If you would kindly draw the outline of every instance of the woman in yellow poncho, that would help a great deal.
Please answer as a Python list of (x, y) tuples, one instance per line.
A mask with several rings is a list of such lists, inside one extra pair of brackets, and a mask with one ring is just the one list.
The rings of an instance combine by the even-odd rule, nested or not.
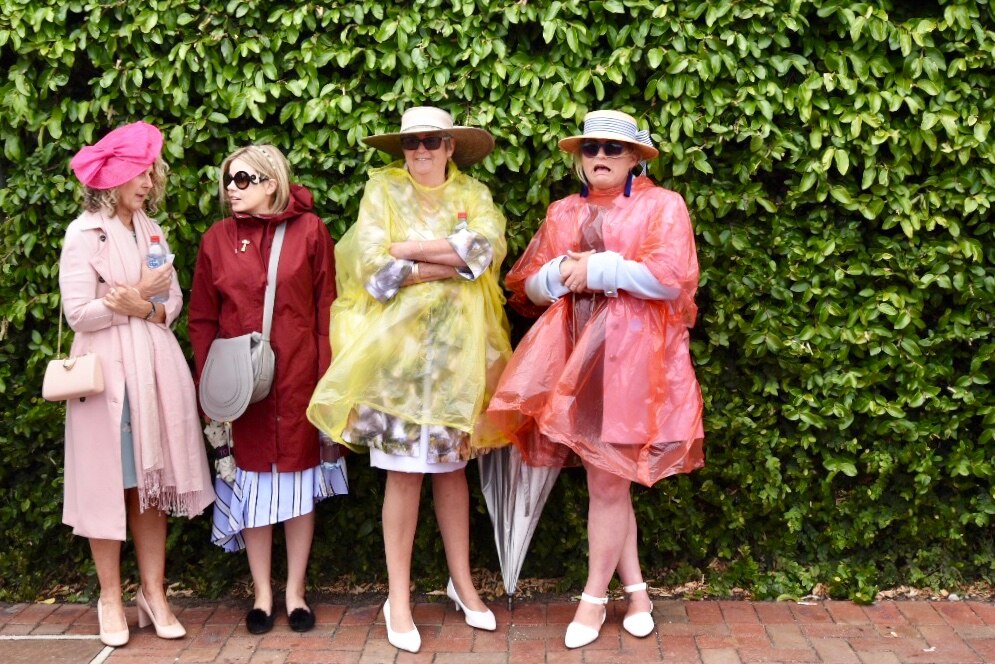
[(479, 452), (508, 442), (481, 417), (511, 351), (498, 276), (506, 250), (503, 218), (485, 186), (457, 169), (482, 160), (494, 147), (493, 137), (483, 129), (455, 126), (449, 113), (435, 107), (414, 107), (403, 113), (400, 132), (366, 137), (364, 143), (404, 158), (370, 173), (357, 220), (336, 246), (338, 297), (331, 309), (332, 364), (314, 392), (307, 417), (332, 439), (354, 449), (369, 448), (372, 466), (388, 471), (382, 518), (390, 591), (383, 609), (390, 644), (417, 653), (421, 640), (410, 611), (410, 567), (423, 473), (432, 473), (434, 503), (451, 576), (446, 590), (471, 626), (493, 631), (496, 619), (479, 598), (471, 577), (469, 561), (469, 500), (464, 465)]

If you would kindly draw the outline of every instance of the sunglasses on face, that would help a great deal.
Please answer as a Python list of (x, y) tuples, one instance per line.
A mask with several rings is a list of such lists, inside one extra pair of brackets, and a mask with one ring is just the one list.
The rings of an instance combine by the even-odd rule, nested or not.
[(405, 136), (400, 139), (400, 144), (403, 150), (412, 151), (417, 150), (420, 144), (424, 146), (426, 150), (432, 151), (440, 148), (445, 137), (441, 136), (430, 136), (422, 138), (411, 136)]
[(625, 144), (615, 141), (608, 141), (604, 142), (596, 141), (586, 141), (581, 144), (581, 151), (585, 157), (596, 157), (602, 149), (606, 157), (613, 158), (623, 155), (627, 149)]
[(223, 175), (223, 184), (226, 189), (233, 181), (238, 189), (243, 190), (247, 188), (251, 185), (260, 183), (270, 179), (265, 176), (254, 174), (250, 174), (244, 171), (237, 171), (234, 175), (227, 173)]

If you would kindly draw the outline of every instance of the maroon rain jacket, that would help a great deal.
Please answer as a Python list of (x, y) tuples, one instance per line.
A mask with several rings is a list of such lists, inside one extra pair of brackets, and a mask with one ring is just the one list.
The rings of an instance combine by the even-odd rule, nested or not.
[(330, 306), (335, 297), (333, 241), (321, 219), (313, 213), (313, 196), (306, 188), (292, 184), (290, 204), (283, 213), (265, 216), (238, 215), (215, 222), (203, 237), (198, 256), (189, 307), (189, 336), (194, 351), (198, 383), (212, 341), (216, 338), (229, 338), (261, 330), (269, 254), (277, 225), (288, 223), (279, 262), (271, 338), (276, 360), (273, 388), (266, 398), (251, 405), (233, 425), (234, 453), (237, 466), (245, 471), (272, 472), (274, 463), (280, 472), (302, 471), (320, 464), (318, 433), (304, 415), (314, 388), (331, 361), (328, 334)]

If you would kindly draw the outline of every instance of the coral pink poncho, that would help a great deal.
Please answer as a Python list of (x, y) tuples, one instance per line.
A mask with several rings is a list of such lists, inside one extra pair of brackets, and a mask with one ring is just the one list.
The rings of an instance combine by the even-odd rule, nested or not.
[(680, 290), (675, 300), (643, 300), (621, 290), (616, 297), (567, 294), (546, 309), (517, 348), (490, 403), (488, 414), (519, 448), (529, 465), (556, 466), (576, 464), (578, 454), (585, 462), (648, 486), (669, 475), (688, 472), (703, 466), (702, 400), (689, 355), (689, 331), (698, 313), (693, 298), (699, 278), (693, 233), (685, 204), (680, 194), (655, 186), (646, 176), (634, 180), (631, 198), (616, 192), (592, 192), (588, 199), (575, 194), (550, 205), (544, 224), (506, 278), (513, 307), (527, 314), (543, 311), (525, 296), (525, 282), (546, 263), (570, 250), (608, 250), (645, 265), (660, 284)]

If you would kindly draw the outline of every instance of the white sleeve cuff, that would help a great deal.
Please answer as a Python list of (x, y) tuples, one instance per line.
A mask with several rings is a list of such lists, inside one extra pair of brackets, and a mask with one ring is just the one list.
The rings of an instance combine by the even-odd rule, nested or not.
[(372, 275), (365, 285), (365, 288), (369, 294), (381, 303), (386, 303), (396, 295), (405, 280), (413, 269), (415, 262), (403, 259), (396, 259), (389, 262), (382, 268)]
[(622, 261), (621, 255), (611, 251), (593, 253), (588, 257), (587, 284), (589, 289), (603, 292), (608, 297), (617, 297), (618, 286), (617, 282), (619, 266)]
[(548, 262), (537, 272), (526, 280), (525, 287), (526, 294), (533, 303), (539, 305), (550, 305), (570, 291), (564, 286), (560, 277), (559, 266), (565, 256), (560, 256)]
[(474, 280), (484, 273), (493, 260), (493, 251), (489, 242), (481, 234), (462, 228), (446, 238), (456, 253), (464, 261), (465, 266), (455, 268), (459, 275), (468, 280)]

